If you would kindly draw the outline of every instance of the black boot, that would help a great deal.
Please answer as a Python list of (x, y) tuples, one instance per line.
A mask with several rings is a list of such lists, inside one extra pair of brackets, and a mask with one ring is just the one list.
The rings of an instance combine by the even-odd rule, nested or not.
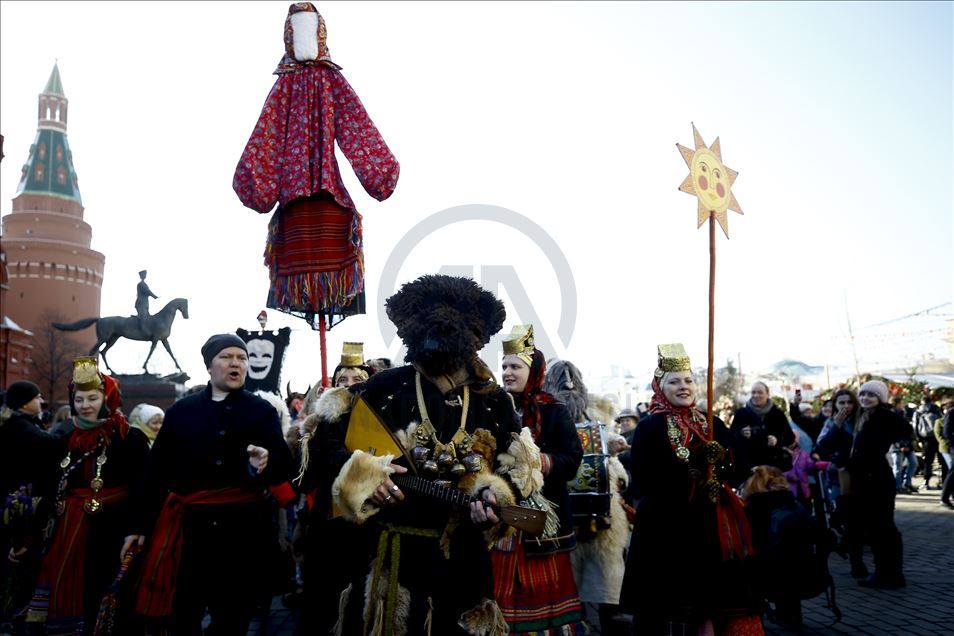
[(865, 587), (884, 589), (896, 589), (906, 587), (906, 583), (903, 573), (903, 543), (901, 533), (896, 530), (886, 532), (886, 536), (879, 541), (878, 549), (874, 550), (875, 558), (875, 574), (860, 580), (858, 585)]

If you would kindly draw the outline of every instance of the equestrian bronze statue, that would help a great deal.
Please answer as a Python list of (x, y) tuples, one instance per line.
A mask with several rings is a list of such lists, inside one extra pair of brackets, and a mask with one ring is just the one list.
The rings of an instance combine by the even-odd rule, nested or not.
[[(90, 350), (89, 356), (101, 355), (107, 368), (111, 373), (115, 373), (108, 363), (105, 354), (121, 337), (138, 341), (151, 341), (152, 345), (143, 367), (144, 372), (148, 373), (147, 365), (156, 347), (157, 343), (161, 342), (181, 373), (181, 368), (173, 353), (167, 340), (178, 310), (184, 318), (188, 319), (188, 300), (183, 298), (177, 298), (170, 301), (158, 312), (143, 318), (136, 316), (115, 316), (83, 319), (73, 323), (51, 323), (54, 328), (66, 331), (78, 331), (96, 323), (97, 344)], [(100, 348), (105, 343), (104, 348)]]

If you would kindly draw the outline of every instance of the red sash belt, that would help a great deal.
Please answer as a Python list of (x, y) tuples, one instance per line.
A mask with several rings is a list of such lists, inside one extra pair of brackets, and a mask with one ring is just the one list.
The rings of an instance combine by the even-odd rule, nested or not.
[(148, 616), (166, 616), (172, 613), (175, 587), (182, 554), (183, 541), (182, 524), (186, 509), (196, 506), (253, 503), (264, 500), (264, 494), (237, 487), (198, 491), (189, 495), (169, 494), (160, 513), (148, 548), (143, 566), (143, 577), (137, 597), (136, 612)]
[[(37, 581), (37, 590), (49, 590), (48, 618), (83, 617), (83, 587), (90, 514), (85, 511), (84, 505), (94, 494), (91, 488), (77, 488), (68, 490), (64, 499), (65, 507), (62, 515), (58, 520), (51, 546), (43, 561)], [(113, 487), (100, 490), (96, 498), (104, 508), (128, 498), (129, 493), (128, 487)], [(116, 545), (117, 555), (122, 545)]]

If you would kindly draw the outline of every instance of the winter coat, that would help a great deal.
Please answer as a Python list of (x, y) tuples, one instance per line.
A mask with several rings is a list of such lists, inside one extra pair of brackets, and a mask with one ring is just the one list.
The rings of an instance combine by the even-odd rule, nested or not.
[[(640, 421), (635, 433), (630, 457), (631, 493), (639, 500), (620, 600), (621, 607), (637, 613), (648, 623), (676, 620), (690, 622), (729, 614), (742, 615), (754, 610), (757, 604), (748, 585), (751, 573), (747, 562), (722, 561), (715, 508), (702, 492), (701, 485), (707, 466), (702, 447), (691, 452), (689, 464), (680, 461), (670, 445), (666, 414), (654, 414)], [(732, 463), (734, 436), (717, 417), (713, 423), (716, 440), (728, 451), (717, 472), (723, 480), (736, 487), (743, 477)]]
[[(737, 409), (732, 422), (731, 430), (735, 437), (736, 460), (746, 472), (756, 465), (772, 465), (784, 471), (791, 467), (790, 458), (783, 448), (790, 446), (794, 441), (794, 435), (784, 413), (774, 404), (763, 418), (747, 406)], [(751, 436), (747, 439), (741, 434), (742, 428), (751, 427)], [(770, 435), (775, 437), (777, 441), (775, 446), (769, 447), (767, 439)]]
[(935, 435), (939, 442), (939, 448), (941, 452), (951, 453), (954, 448), (954, 425), (952, 425), (952, 413), (954, 413), (954, 408), (948, 408), (943, 417), (938, 419), (935, 423)]
[(819, 437), (814, 451), (821, 459), (830, 461), (838, 467), (846, 467), (853, 442), (854, 418), (849, 418), (839, 426), (833, 419), (829, 417)]
[(895, 492), (895, 478), (886, 458), (889, 449), (896, 440), (908, 438), (913, 434), (912, 425), (891, 408), (884, 406), (878, 406), (860, 415), (856, 424), (856, 432), (847, 467), (851, 475), (853, 487), (859, 493), (882, 495), (886, 493), (893, 496)]
[(62, 439), (55, 438), (43, 429), (39, 419), (22, 411), (8, 411), (9, 417), (0, 424), (0, 496), (5, 497), (21, 486), (31, 483), (34, 495), (53, 494), (59, 473), (58, 464), (67, 451)]

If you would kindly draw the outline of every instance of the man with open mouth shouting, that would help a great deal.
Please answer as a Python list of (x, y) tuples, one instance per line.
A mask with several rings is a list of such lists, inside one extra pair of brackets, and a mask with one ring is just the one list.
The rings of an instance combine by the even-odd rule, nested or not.
[(146, 474), (147, 514), (142, 526), (151, 532), (136, 609), (149, 617), (170, 617), (173, 634), (200, 634), (204, 611), (208, 608), (215, 633), (245, 633), (260, 596), (268, 593), (263, 586), (267, 578), (252, 574), (248, 564), (266, 562), (272, 539), (269, 508), (265, 496), (266, 487), (287, 481), (291, 460), (275, 409), (269, 403), (244, 389), (249, 360), (245, 342), (233, 333), (209, 337), (201, 351), (211, 379), (205, 391), (181, 399), (168, 410), (163, 426), (153, 446)]

